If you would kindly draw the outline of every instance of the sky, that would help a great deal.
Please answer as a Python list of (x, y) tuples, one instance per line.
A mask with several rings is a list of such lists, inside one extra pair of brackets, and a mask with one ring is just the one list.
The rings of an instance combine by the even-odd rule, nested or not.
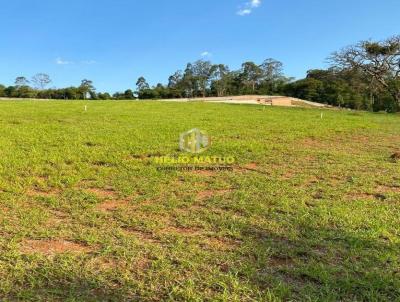
[(239, 69), (242, 62), (251, 61), (261, 64), (264, 59), (273, 58), (283, 62), (286, 76), (303, 78), (309, 69), (327, 67), (326, 58), (334, 51), (360, 40), (373, 39), (381, 40), (400, 33), (400, 0), (231, 0), (105, 0), (15, 0), (2, 1), (0, 8), (0, 84), (12, 85), (17, 76), (31, 77), (37, 73), (48, 73), (52, 80), (52, 87), (78, 86), (83, 78), (92, 80), (98, 91), (116, 92), (134, 88), (138, 76), (144, 76), (151, 85), (166, 83), (169, 75), (180, 69), (184, 69), (187, 63), (202, 59), (229, 65), (233, 69)]

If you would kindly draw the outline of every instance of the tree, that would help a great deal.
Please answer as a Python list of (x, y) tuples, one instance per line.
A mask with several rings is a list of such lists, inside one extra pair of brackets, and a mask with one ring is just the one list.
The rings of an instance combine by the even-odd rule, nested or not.
[(199, 60), (194, 63), (192, 68), (194, 79), (196, 83), (196, 88), (197, 88), (201, 91), (202, 97), (206, 97), (207, 92), (207, 88), (209, 87), (212, 65), (210, 61)]
[(97, 96), (99, 100), (108, 100), (112, 99), (111, 95), (109, 93), (105, 92), (106, 93), (98, 93)]
[(69, 87), (64, 89), (63, 88), (60, 92), (62, 100), (63, 99), (69, 99), (73, 100), (76, 99), (80, 99), (82, 96), (82, 94), (79, 88), (73, 87)]
[(144, 77), (139, 77), (139, 78), (136, 83), (137, 89), (137, 94), (140, 100), (141, 99), (150, 99), (154, 98), (154, 91), (152, 90)]
[(172, 75), (168, 78), (168, 82), (167, 89), (168, 89), (167, 96), (169, 98), (181, 98), (184, 94), (183, 76), (182, 71), (178, 70)]
[(217, 64), (219, 65), (213, 65), (211, 68), (210, 73), (210, 77), (212, 82), (211, 86), (216, 90), (218, 98), (225, 95), (231, 80), (229, 67), (227, 65), (221, 64)]
[(262, 74), (262, 69), (253, 62), (246, 62), (242, 64), (241, 78), (244, 85), (251, 88), (251, 90), (254, 94), (256, 87), (256, 86), (262, 78), (263, 72)]
[(182, 84), (185, 96), (189, 98), (193, 97), (197, 89), (196, 84), (195, 78), (193, 65), (190, 63), (188, 63), (184, 72), (184, 74), (182, 80)]
[(124, 99), (128, 100), (135, 99), (135, 97), (134, 92), (130, 89), (129, 89), (125, 91), (124, 94)]
[(283, 63), (274, 59), (270, 58), (264, 61), (259, 67), (261, 68), (262, 74), (262, 79), (266, 81), (275, 81), (283, 77)]
[(30, 98), (34, 96), (36, 94), (35, 93), (30, 86), (29, 88), (29, 82), (25, 77), (22, 76), (18, 77), (17, 77), (15, 81), (15, 87), (16, 89), (14, 93), (13, 97), (26, 98)]
[(96, 90), (94, 86), (93, 87), (93, 82), (90, 80), (85, 79), (81, 81), (81, 85), (79, 86), (79, 90), (84, 100), (85, 99), (89, 97), (93, 99), (95, 99), (96, 98), (95, 91)]
[(289, 82), (290, 82), (290, 78), (285, 77), (283, 73), (283, 63), (274, 59), (270, 58), (264, 61), (259, 67), (260, 67), (262, 73), (258, 91), (259, 94), (281, 94), (284, 86)]
[(371, 85), (377, 85), (389, 92), (397, 103), (400, 105), (400, 35), (381, 41), (376, 42), (370, 41), (362, 41), (355, 45), (345, 48), (340, 51), (333, 54), (330, 59), (334, 66), (343, 70), (361, 70), (369, 79)]
[(181, 83), (183, 76), (181, 71), (179, 70), (174, 73), (174, 74), (169, 77), (168, 82), (168, 88), (177, 88), (177, 86)]
[(29, 81), (23, 76), (19, 76), (21, 77), (17, 77), (15, 81), (15, 86), (20, 87), (24, 86), (28, 86), (29, 85)]
[(37, 89), (44, 90), (46, 86), (50, 84), (52, 82), (49, 76), (49, 75), (43, 73), (39, 73), (32, 77), (32, 81)]
[(137, 88), (138, 92), (143, 92), (145, 90), (150, 89), (150, 87), (145, 78), (143, 77), (139, 77), (139, 78), (136, 83)]

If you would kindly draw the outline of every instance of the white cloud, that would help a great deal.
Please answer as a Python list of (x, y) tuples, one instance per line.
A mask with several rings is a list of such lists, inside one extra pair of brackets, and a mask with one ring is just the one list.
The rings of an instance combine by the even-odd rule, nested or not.
[(237, 13), (238, 15), (243, 16), (248, 15), (252, 13), (252, 10), (250, 9), (240, 9)]
[(212, 55), (213, 54), (208, 51), (205, 51), (201, 53), (201, 56), (204, 57), (211, 57)]
[(55, 59), (55, 63), (58, 65), (70, 65), (74, 64), (79, 65), (90, 65), (97, 64), (97, 61), (93, 60), (85, 60), (77, 62), (65, 60), (59, 57)]
[(57, 58), (55, 62), (56, 62), (57, 65), (68, 65), (73, 64), (73, 62), (64, 60), (61, 58)]
[(253, 9), (260, 7), (262, 2), (260, 1), (262, 0), (250, 0), (240, 7), (237, 13), (239, 16), (243, 16), (250, 15), (253, 11)]

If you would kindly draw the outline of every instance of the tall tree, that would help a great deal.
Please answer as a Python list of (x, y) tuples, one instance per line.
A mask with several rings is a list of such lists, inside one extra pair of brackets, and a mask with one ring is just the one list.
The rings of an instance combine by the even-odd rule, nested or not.
[(145, 90), (150, 89), (150, 87), (145, 78), (143, 77), (139, 77), (139, 78), (136, 83), (137, 88), (138, 92), (143, 92)]
[(24, 86), (28, 86), (29, 84), (29, 80), (27, 80), (27, 78), (23, 76), (20, 76), (15, 79), (15, 86), (20, 87)]
[(188, 63), (184, 72), (184, 74), (182, 80), (182, 84), (185, 96), (189, 98), (193, 97), (195, 93), (196, 89), (197, 90), (195, 78), (193, 65), (190, 63)]
[(79, 90), (83, 98), (83, 99), (87, 99), (90, 95), (91, 98), (95, 98), (95, 88), (92, 81), (91, 80), (83, 79), (79, 87)]
[(345, 48), (340, 51), (333, 54), (330, 59), (334, 66), (344, 70), (361, 70), (370, 80), (371, 85), (377, 85), (389, 92), (400, 106), (400, 34), (399, 36), (395, 36), (383, 41), (374, 42), (372, 41), (362, 41), (355, 45)]
[(181, 71), (179, 70), (174, 73), (174, 74), (169, 77), (168, 82), (168, 88), (175, 88), (179, 85), (182, 80), (183, 76)]
[(218, 64), (216, 65), (212, 65), (210, 73), (211, 77), (212, 85), (216, 90), (217, 92), (217, 96), (220, 97), (226, 95), (226, 92), (228, 88), (230, 80), (230, 71), (228, 66), (223, 64)]
[(283, 63), (274, 59), (270, 58), (264, 61), (259, 67), (261, 68), (262, 74), (262, 79), (268, 81), (275, 81), (283, 77)]
[(210, 61), (198, 60), (193, 64), (193, 68), (194, 78), (197, 84), (196, 86), (198, 87), (202, 95), (202, 97), (206, 97), (207, 91), (208, 86), (209, 88), (212, 65)]
[(41, 90), (46, 89), (44, 88), (52, 82), (49, 75), (43, 73), (39, 73), (32, 77), (32, 82), (34, 83), (35, 87)]
[(241, 77), (243, 82), (245, 86), (250, 87), (253, 93), (254, 93), (256, 89), (256, 85), (259, 83), (262, 78), (262, 69), (253, 62), (246, 62), (242, 64)]

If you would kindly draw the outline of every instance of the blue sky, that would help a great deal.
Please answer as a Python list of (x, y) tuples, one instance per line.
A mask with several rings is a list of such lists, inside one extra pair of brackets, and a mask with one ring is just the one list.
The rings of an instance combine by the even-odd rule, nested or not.
[(187, 62), (203, 58), (209, 59), (216, 63), (226, 63), (233, 69), (239, 68), (241, 63), (249, 60), (261, 63), (265, 59), (270, 57), (283, 61), (286, 75), (298, 78), (303, 77), (308, 69), (324, 67), (326, 57), (335, 50), (363, 39), (381, 39), (400, 33), (400, 0), (394, 0), (230, 0), (154, 0), (150, 1), (126, 0), (14, 0), (1, 2), (0, 35), (0, 83), (11, 85), (16, 77), (21, 75), (29, 77), (39, 72), (49, 73), (55, 87), (78, 85), (83, 78), (91, 79), (99, 91), (120, 91), (135, 87), (136, 79), (142, 75), (153, 85), (159, 82), (166, 83), (168, 76), (178, 69), (184, 69)]

